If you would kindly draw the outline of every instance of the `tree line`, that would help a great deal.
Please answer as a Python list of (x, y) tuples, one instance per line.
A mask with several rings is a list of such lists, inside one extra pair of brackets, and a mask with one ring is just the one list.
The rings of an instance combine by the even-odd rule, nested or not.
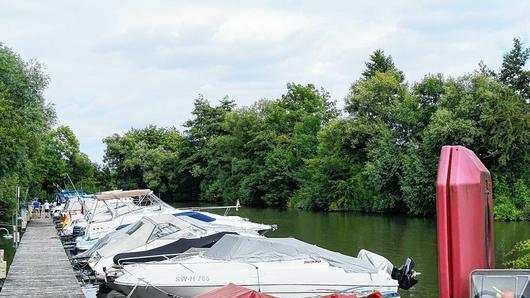
[[(284, 94), (276, 99), (264, 99), (246, 107), (237, 107), (234, 101), (227, 97), (214, 104), (200, 95), (196, 100), (191, 119), (184, 123), (184, 128), (147, 126), (104, 138), (106, 147), (103, 166), (94, 164), (80, 151), (75, 135), (65, 126), (54, 127), (53, 109), (46, 105), (42, 95), (47, 79), (38, 64), (23, 62), (11, 51), (3, 46), (1, 55), (10, 56), (21, 72), (20, 82), (12, 81), (12, 75), (0, 74), (0, 118), (4, 113), (4, 102), (14, 107), (4, 115), (10, 118), (13, 110), (20, 114), (20, 131), (1, 125), (0, 140), (10, 141), (9, 152), (0, 147), (0, 200), (4, 203), (7, 193), (2, 193), (15, 183), (27, 184), (35, 192), (47, 192), (55, 184), (61, 184), (66, 172), (87, 190), (149, 187), (166, 200), (197, 200), (232, 204), (239, 200), (243, 205), (256, 206), (292, 207), (315, 210), (350, 210), (366, 212), (397, 212), (418, 215), (429, 215), (435, 213), (435, 183), (440, 147), (447, 144), (460, 144), (473, 149), (493, 174), (496, 219), (521, 220), (530, 217), (530, 71), (525, 68), (530, 52), (518, 39), (514, 39), (513, 48), (503, 56), (501, 69), (493, 70), (481, 63), (474, 72), (457, 77), (429, 74), (417, 82), (408, 82), (404, 74), (395, 64), (391, 56), (378, 49), (370, 56), (359, 79), (352, 83), (341, 110), (325, 90), (314, 86), (288, 83)], [(27, 121), (26, 108), (38, 114), (41, 122)], [(23, 131), (28, 132), (28, 141), (20, 140)], [(1, 59), (2, 74), (6, 62)]]
[(49, 82), (49, 77), (44, 73), (42, 65), (35, 61), (24, 61), (14, 51), (0, 43), (0, 213), (3, 218), (9, 218), (15, 207), (15, 186), (21, 186), (21, 200), (32, 197), (49, 198), (51, 193), (55, 191), (60, 187), (64, 188), (67, 175), (73, 178), (75, 183), (87, 185), (90, 189), (95, 189), (95, 181), (96, 168), (87, 155), (80, 152), (79, 145), (75, 135), (67, 126), (57, 126), (54, 107), (45, 101), (43, 93)]

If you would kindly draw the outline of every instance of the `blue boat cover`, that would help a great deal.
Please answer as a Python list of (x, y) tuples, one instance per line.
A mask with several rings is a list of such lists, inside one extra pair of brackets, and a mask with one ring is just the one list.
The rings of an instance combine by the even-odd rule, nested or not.
[(205, 222), (212, 222), (216, 220), (215, 218), (209, 216), (199, 212), (193, 211), (184, 211), (186, 212), (181, 212), (173, 214), (175, 216), (186, 216)]

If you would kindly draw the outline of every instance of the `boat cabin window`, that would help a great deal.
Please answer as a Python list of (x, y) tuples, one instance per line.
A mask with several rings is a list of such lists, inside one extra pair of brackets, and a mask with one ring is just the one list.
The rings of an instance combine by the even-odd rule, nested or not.
[(181, 229), (173, 225), (168, 223), (163, 223), (165, 224), (159, 224), (155, 227), (148, 240), (148, 243), (152, 241), (166, 236), (177, 232)]
[(138, 222), (131, 227), (126, 233), (129, 235), (130, 235), (137, 231), (143, 224), (143, 223), (144, 222), (140, 221)]

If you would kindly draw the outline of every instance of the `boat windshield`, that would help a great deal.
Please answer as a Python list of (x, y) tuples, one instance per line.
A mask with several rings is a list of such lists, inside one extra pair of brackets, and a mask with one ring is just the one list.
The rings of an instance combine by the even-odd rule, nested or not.
[(163, 224), (158, 224), (153, 230), (147, 242), (148, 243), (149, 243), (155, 240), (180, 231), (180, 228), (177, 227), (169, 223), (161, 223)]

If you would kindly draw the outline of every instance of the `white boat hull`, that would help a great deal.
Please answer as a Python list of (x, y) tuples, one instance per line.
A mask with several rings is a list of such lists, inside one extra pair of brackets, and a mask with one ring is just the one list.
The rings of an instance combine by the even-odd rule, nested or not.
[(346, 273), (343, 269), (330, 266), (324, 261), (300, 260), (277, 262), (253, 263), (255, 264), (232, 262), (214, 262), (198, 257), (193, 257), (183, 262), (176, 263), (166, 262), (139, 264), (125, 266), (124, 275), (117, 279), (112, 286), (129, 295), (133, 290), (131, 297), (149, 298), (158, 297), (167, 297), (168, 294), (183, 297), (192, 297), (224, 286), (228, 283), (232, 283), (279, 297), (311, 297), (344, 291), (360, 293), (377, 291), (384, 292), (397, 292), (398, 283), (382, 271), (375, 273)]

